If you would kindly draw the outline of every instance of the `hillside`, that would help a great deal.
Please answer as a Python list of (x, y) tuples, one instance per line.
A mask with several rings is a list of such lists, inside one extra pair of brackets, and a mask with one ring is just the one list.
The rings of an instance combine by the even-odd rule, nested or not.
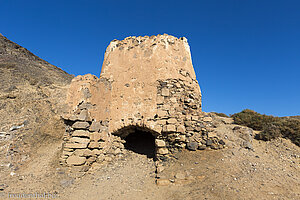
[(52, 84), (68, 84), (73, 77), (67, 73), (59, 68), (43, 60), (32, 53), (23, 47), (7, 39), (7, 38), (0, 34), (0, 77), (1, 81), (0, 90), (4, 90), (3, 91), (15, 86), (27, 84), (39, 86), (48, 86)]
[(64, 110), (65, 92), (72, 78), (72, 76), (43, 60), (24, 48), (8, 39), (0, 34), (0, 114), (2, 117), (0, 123), (0, 161), (1, 179), (8, 174), (14, 174), (33, 157), (36, 156), (36, 149), (45, 143), (49, 143), (62, 137), (60, 131), (64, 131), (64, 126), (60, 118), (60, 113)]
[(257, 131), (260, 131), (260, 133), (256, 135), (256, 139), (260, 139), (268, 141), (280, 137), (287, 138), (300, 147), (300, 120), (299, 116), (283, 117), (277, 117), (258, 113), (252, 110), (246, 109), (241, 112), (236, 113), (232, 116), (236, 124), (247, 126)]

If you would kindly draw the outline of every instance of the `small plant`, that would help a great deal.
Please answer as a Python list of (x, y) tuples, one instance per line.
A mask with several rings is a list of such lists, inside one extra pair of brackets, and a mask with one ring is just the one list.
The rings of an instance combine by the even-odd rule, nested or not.
[(229, 118), (229, 116), (224, 113), (212, 112), (212, 113), (216, 114), (216, 115), (221, 117), (225, 117)]
[(261, 114), (249, 109), (246, 109), (241, 112), (233, 114), (231, 117), (234, 119), (234, 123), (241, 125), (247, 126), (255, 130), (262, 131), (258, 134), (254, 138), (267, 141), (279, 137), (288, 138), (294, 143), (300, 147), (300, 119), (298, 116), (294, 117), (277, 117)]

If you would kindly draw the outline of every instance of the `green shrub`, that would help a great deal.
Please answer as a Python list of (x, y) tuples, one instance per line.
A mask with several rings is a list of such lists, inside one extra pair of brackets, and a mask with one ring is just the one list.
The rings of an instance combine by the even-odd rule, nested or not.
[(277, 117), (261, 114), (256, 112), (252, 110), (246, 109), (239, 113), (236, 113), (231, 116), (234, 119), (234, 123), (241, 125), (247, 126), (255, 130), (261, 131), (261, 133), (256, 135), (256, 139), (266, 140), (270, 140), (279, 137), (288, 138), (294, 143), (300, 147), (300, 119), (298, 116), (290, 117)]
[(229, 118), (229, 116), (224, 113), (211, 112), (215, 114), (216, 114), (216, 115), (221, 117), (225, 117)]

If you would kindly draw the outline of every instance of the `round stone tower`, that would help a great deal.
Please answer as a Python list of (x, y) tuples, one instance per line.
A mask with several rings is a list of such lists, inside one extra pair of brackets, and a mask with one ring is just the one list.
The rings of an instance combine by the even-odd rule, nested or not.
[[(149, 133), (154, 139), (156, 158), (167, 156), (175, 148), (183, 148), (190, 139), (201, 132), (201, 128), (198, 122), (201, 112), (201, 94), (192, 63), (190, 48), (185, 37), (179, 38), (165, 34), (164, 35), (137, 37), (128, 37), (121, 41), (115, 40), (110, 43), (106, 50), (100, 78), (92, 75), (79, 76), (73, 79), (70, 87), (67, 101), (70, 106), (70, 113), (64, 117), (68, 126), (65, 136), (65, 152), (71, 152), (63, 155), (68, 165), (77, 165), (74, 156), (86, 158), (78, 163), (86, 162), (93, 156), (84, 156), (78, 149), (85, 149), (92, 155), (98, 156), (119, 149), (121, 153), (125, 145), (117, 145), (126, 143), (126, 137), (137, 131)], [(80, 142), (86, 144), (80, 146)], [(73, 152), (79, 151), (77, 155)]]

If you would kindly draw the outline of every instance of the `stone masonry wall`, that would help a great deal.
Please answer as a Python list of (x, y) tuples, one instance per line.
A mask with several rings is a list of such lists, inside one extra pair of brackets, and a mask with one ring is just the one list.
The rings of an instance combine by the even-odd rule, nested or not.
[(173, 152), (186, 147), (191, 150), (204, 149), (208, 147), (215, 149), (224, 148), (224, 142), (209, 134), (212, 118), (201, 111), (201, 93), (192, 64), (190, 50), (186, 39), (165, 35), (159, 35), (150, 37), (129, 37), (121, 41), (112, 41), (106, 52), (100, 78), (90, 75), (79, 76), (73, 79), (69, 91), (67, 102), (70, 107), (69, 113), (63, 116), (67, 127), (64, 139), (64, 144), (61, 163), (68, 166), (79, 165), (90, 165), (96, 161), (110, 160), (117, 156), (122, 155), (126, 136), (136, 129), (151, 133), (155, 137), (156, 153), (156, 159), (163, 160), (170, 157)]

